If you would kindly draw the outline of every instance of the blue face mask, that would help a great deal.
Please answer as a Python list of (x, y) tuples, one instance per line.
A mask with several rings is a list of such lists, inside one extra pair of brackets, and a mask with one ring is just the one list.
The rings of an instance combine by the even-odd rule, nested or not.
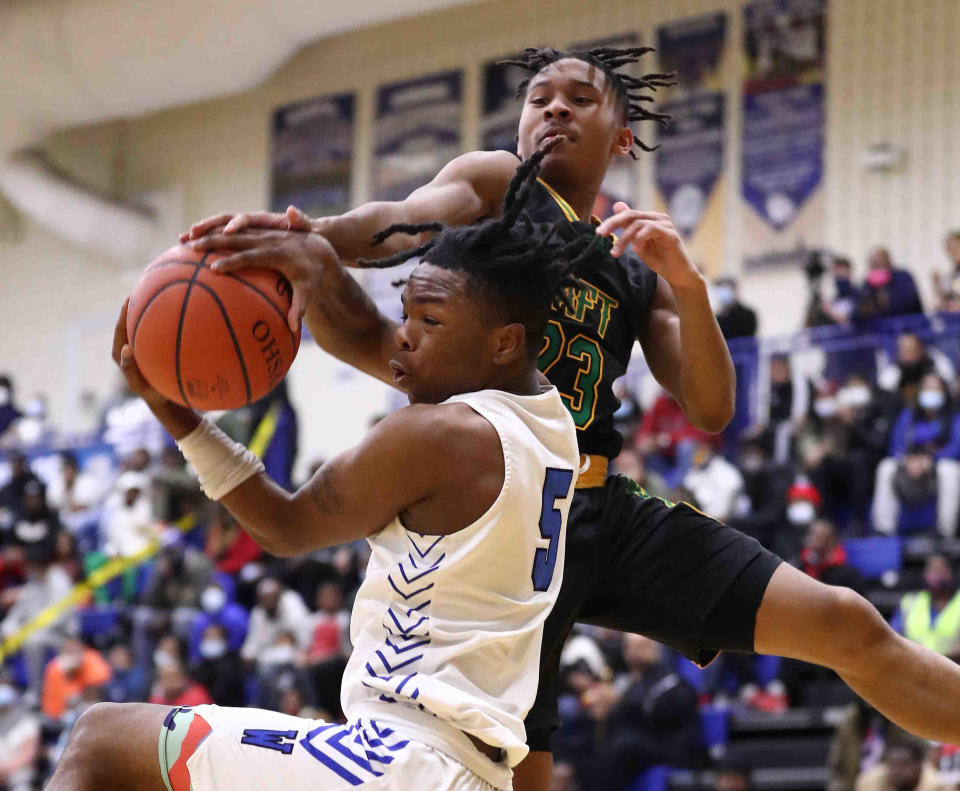
[(843, 278), (837, 277), (835, 280), (835, 285), (837, 297), (842, 298), (846, 298), (852, 296), (854, 291), (852, 281), (848, 278)]

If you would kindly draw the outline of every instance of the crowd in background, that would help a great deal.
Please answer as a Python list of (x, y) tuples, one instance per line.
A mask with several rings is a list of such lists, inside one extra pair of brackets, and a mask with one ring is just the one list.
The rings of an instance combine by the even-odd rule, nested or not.
[[(0, 641), (24, 636), (21, 647), (0, 666), (0, 789), (19, 791), (38, 786), (63, 749), (70, 726), (95, 701), (149, 701), (170, 705), (254, 705), (304, 716), (339, 719), (339, 684), (349, 649), (349, 610), (368, 558), (365, 541), (282, 561), (264, 554), (223, 508), (206, 500), (180, 454), (142, 402), (123, 391), (97, 407), (85, 397), (89, 425), (58, 433), (49, 423), (42, 395), (19, 401), (13, 375), (0, 376), (0, 435), (6, 473), (0, 484)], [(960, 308), (960, 238), (959, 232), (946, 240), (952, 269), (937, 279), (935, 312), (949, 329), (932, 333), (911, 275), (879, 248), (870, 255), (864, 283), (854, 284), (847, 259), (811, 261), (808, 327), (836, 325), (863, 339), (890, 317), (908, 317), (911, 329), (895, 333), (887, 351), (850, 345), (825, 346), (813, 370), (792, 349), (758, 357), (765, 396), (754, 418), (717, 437), (695, 429), (669, 395), (620, 382), (617, 424), (626, 441), (613, 472), (630, 476), (653, 496), (688, 502), (748, 533), (815, 578), (865, 591), (869, 583), (847, 556), (844, 540), (872, 535), (954, 537), (960, 515), (960, 398), (955, 371), (960, 361), (960, 325), (948, 321)], [(555, 736), (555, 789), (626, 789), (637, 775), (654, 765), (709, 767), (721, 754), (704, 739), (702, 712), (707, 705), (779, 712), (804, 701), (804, 686), (817, 672), (800, 664), (727, 654), (703, 671), (649, 639), (580, 626), (563, 651), (562, 729)], [(940, 781), (923, 745), (899, 733), (863, 704), (849, 703), (831, 753), (831, 791), (932, 788)], [(932, 554), (917, 577), (883, 581), (903, 594), (890, 615), (894, 629), (950, 657), (960, 657), (960, 603), (952, 554)], [(296, 414), (282, 386), (261, 401), (219, 419), (225, 430), (240, 441), (256, 444), (272, 477), (291, 488), (297, 447)], [(738, 298), (736, 281), (726, 278), (713, 283), (712, 295), (720, 326), (728, 339), (753, 337), (758, 316)], [(105, 567), (128, 558), (123, 572), (34, 630), (32, 620)], [(714, 780), (719, 791), (748, 791), (750, 768), (719, 764)]]

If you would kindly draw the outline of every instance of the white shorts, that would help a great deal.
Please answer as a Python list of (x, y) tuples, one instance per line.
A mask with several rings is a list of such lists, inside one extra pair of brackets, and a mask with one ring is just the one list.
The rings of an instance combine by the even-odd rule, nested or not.
[(299, 718), (269, 710), (202, 705), (192, 708), (173, 709), (165, 720), (159, 739), (159, 757), (162, 776), (168, 791), (332, 791), (355, 788), (390, 791), (429, 789), (457, 791), (495, 791), (494, 787), (453, 758), (421, 742), (404, 737), (396, 726), (387, 726), (365, 718), (343, 725)]

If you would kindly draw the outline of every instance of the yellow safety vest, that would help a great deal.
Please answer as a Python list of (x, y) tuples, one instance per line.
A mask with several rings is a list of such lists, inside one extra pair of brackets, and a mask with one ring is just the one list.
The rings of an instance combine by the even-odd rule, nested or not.
[(938, 653), (946, 655), (955, 653), (960, 646), (960, 592), (958, 592), (931, 622), (931, 608), (932, 600), (928, 591), (906, 594), (901, 601), (901, 611), (903, 616), (904, 632), (906, 637), (925, 646)]

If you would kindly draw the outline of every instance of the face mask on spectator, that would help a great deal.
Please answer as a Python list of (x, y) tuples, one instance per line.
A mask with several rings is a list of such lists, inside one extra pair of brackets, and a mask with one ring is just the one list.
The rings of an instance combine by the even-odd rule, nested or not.
[(31, 399), (25, 406), (25, 414), (30, 417), (39, 418), (44, 417), (45, 411), (45, 407), (43, 401), (39, 399)]
[(295, 651), (294, 646), (287, 644), (281, 644), (268, 647), (261, 655), (261, 661), (266, 664), (288, 664), (292, 663), (295, 657)]
[(223, 608), (227, 600), (227, 595), (220, 587), (212, 586), (205, 589), (202, 594), (200, 599), (201, 607), (208, 613), (217, 613)]
[(837, 400), (831, 397), (817, 399), (814, 404), (814, 410), (817, 415), (822, 418), (829, 418), (835, 416), (838, 410)]
[(892, 273), (890, 269), (873, 269), (866, 275), (866, 282), (874, 288), (886, 285), (892, 280)]
[(10, 393), (8, 387), (0, 387), (0, 407), (8, 405), (10, 402)]
[(945, 395), (942, 391), (933, 389), (934, 390), (921, 390), (918, 394), (918, 403), (921, 408), (927, 410), (938, 410), (944, 406), (945, 402)]
[(865, 385), (851, 385), (841, 389), (838, 393), (838, 401), (841, 406), (853, 408), (859, 408), (868, 406), (871, 400), (871, 391), (869, 387)]
[(787, 517), (789, 522), (794, 525), (806, 525), (813, 521), (817, 511), (811, 502), (802, 500), (791, 503), (787, 508)]
[(167, 652), (160, 649), (156, 649), (153, 654), (153, 659), (154, 665), (158, 668), (170, 666), (177, 664), (177, 659)]
[(8, 684), (0, 684), (0, 708), (3, 708), (12, 706), (18, 701), (18, 695), (16, 689), (12, 686)]
[(925, 579), (926, 589), (933, 595), (952, 593), (954, 586), (953, 581), (951, 577), (938, 575), (926, 575)]
[(202, 657), (208, 659), (217, 659), (221, 657), (226, 653), (227, 647), (227, 643), (221, 639), (212, 638), (201, 641), (199, 648), (199, 652)]
[(735, 300), (735, 295), (733, 289), (728, 285), (722, 284), (715, 287), (715, 298), (718, 309), (722, 310), (731, 306)]
[(741, 466), (744, 471), (751, 473), (759, 471), (764, 465), (764, 458), (762, 454), (756, 453), (748, 453), (743, 456), (741, 462)]

